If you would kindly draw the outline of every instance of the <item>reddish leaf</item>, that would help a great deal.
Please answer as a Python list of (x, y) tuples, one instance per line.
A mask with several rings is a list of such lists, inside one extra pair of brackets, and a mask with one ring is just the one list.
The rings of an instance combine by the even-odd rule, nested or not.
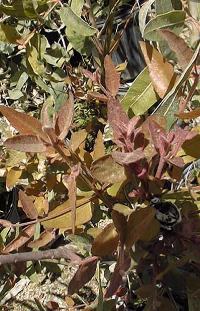
[(127, 227), (127, 218), (130, 213), (131, 210), (126, 206), (121, 204), (116, 204), (113, 206), (112, 215), (112, 219), (120, 238), (120, 241), (123, 245), (125, 241), (127, 233), (126, 229)]
[(40, 117), (43, 128), (44, 127), (46, 126), (47, 127), (53, 127), (53, 121), (50, 117), (48, 109), (49, 109), (49, 103), (47, 98), (47, 101), (44, 103), (42, 108), (41, 111)]
[(47, 134), (48, 137), (50, 142), (51, 142), (52, 146), (57, 145), (58, 141), (58, 138), (55, 132), (54, 128), (50, 127), (45, 127), (47, 126), (43, 127), (43, 131)]
[(115, 295), (118, 289), (122, 283), (124, 273), (130, 268), (131, 260), (131, 259), (128, 253), (124, 252), (123, 259), (122, 258), (118, 258), (113, 274), (112, 274), (109, 286), (107, 289), (104, 297), (107, 298), (111, 297), (111, 296)]
[(21, 231), (18, 237), (13, 240), (4, 248), (3, 253), (4, 254), (9, 253), (15, 250), (17, 250), (31, 239), (34, 234), (35, 230), (35, 224), (31, 225), (30, 225)]
[(176, 78), (176, 74), (174, 73), (173, 66), (164, 59), (161, 53), (160, 53), (152, 46), (147, 42), (140, 42), (140, 45), (147, 65), (152, 83), (155, 89), (155, 90), (160, 97), (161, 98), (163, 98), (167, 92), (171, 90), (174, 85)]
[(32, 135), (18, 135), (7, 139), (4, 143), (4, 144), (7, 148), (12, 149), (19, 151), (26, 152), (34, 152), (32, 153), (39, 152), (44, 152), (46, 151), (46, 147), (42, 141), (41, 140), (41, 139), (36, 136)]
[(87, 95), (89, 99), (93, 99), (97, 100), (101, 102), (105, 102), (105, 104), (108, 100), (107, 96), (104, 96), (106, 95), (93, 91), (95, 92), (88, 92)]
[(117, 71), (114, 65), (110, 56), (108, 55), (106, 55), (104, 59), (105, 78), (105, 82), (107, 90), (111, 93), (112, 96), (115, 97), (117, 95), (120, 84), (120, 75)]
[(124, 153), (126, 152), (120, 152), (116, 151), (112, 152), (112, 156), (115, 161), (120, 164), (124, 165), (128, 165), (132, 163), (135, 163), (140, 160), (144, 158), (145, 157), (143, 152), (141, 148), (139, 148), (133, 151), (134, 152), (130, 152)]
[(81, 262), (77, 271), (72, 279), (69, 284), (68, 291), (69, 295), (71, 295), (78, 292), (85, 284), (89, 282), (94, 275), (95, 273), (98, 260), (98, 257), (94, 256), (86, 259)]
[(113, 132), (114, 142), (119, 145), (117, 146), (123, 147), (125, 144), (127, 128), (129, 123), (129, 119), (127, 115), (123, 110), (121, 105), (119, 101), (116, 99), (110, 97), (107, 104), (108, 108), (107, 115), (108, 113), (108, 121), (109, 123), (112, 128)]
[(55, 131), (60, 140), (63, 140), (66, 136), (67, 135), (71, 125), (72, 125), (74, 109), (74, 99), (72, 94), (70, 91), (68, 100), (64, 103), (58, 113), (58, 114), (55, 125)]
[(186, 68), (190, 62), (193, 55), (193, 52), (191, 48), (187, 45), (185, 41), (170, 30), (168, 29), (161, 29), (159, 31), (161, 35), (167, 42), (171, 50), (175, 52), (178, 60), (179, 65), (180, 65), (183, 70), (186, 69)]
[(39, 120), (33, 117), (28, 115), (25, 113), (19, 112), (9, 107), (4, 106), (0, 104), (0, 111), (8, 120), (11, 124), (12, 126), (18, 130), (20, 134), (25, 135), (34, 135), (38, 136), (43, 139), (43, 140), (48, 142), (48, 138), (46, 134), (44, 133), (42, 129), (42, 125)]
[(149, 120), (149, 131), (154, 145), (155, 149), (159, 151), (161, 155), (165, 155), (166, 145), (164, 139), (165, 137), (166, 139), (166, 134), (164, 129), (156, 122), (153, 120)]
[(36, 219), (38, 217), (38, 213), (33, 203), (33, 201), (24, 191), (20, 190), (19, 193), (19, 199), (21, 203), (21, 206), (24, 212), (28, 218), (32, 219)]
[(183, 168), (185, 164), (182, 158), (178, 157), (175, 157), (171, 159), (168, 159), (168, 162), (175, 166), (182, 168)]

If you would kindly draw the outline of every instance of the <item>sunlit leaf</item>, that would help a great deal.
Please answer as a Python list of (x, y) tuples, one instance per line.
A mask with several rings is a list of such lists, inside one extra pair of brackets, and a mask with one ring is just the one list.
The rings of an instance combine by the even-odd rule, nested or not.
[(84, 47), (88, 37), (92, 36), (96, 33), (96, 29), (92, 27), (82, 19), (82, 18), (75, 14), (75, 12), (68, 6), (64, 7), (62, 7), (60, 11), (60, 16), (63, 23), (67, 26), (66, 29), (66, 35), (69, 41), (76, 50), (81, 51)]
[(148, 43), (146, 42), (140, 42), (140, 44), (149, 72), (150, 77), (155, 90), (161, 98), (163, 98), (167, 92), (171, 90), (175, 83), (176, 78), (176, 74), (174, 73), (173, 66), (164, 59), (161, 53)]
[[(52, 211), (48, 213), (49, 220), (43, 221), (42, 224), (45, 228), (58, 228), (62, 229), (63, 228), (66, 230), (71, 230), (72, 228), (72, 223), (71, 218), (72, 220), (71, 206), (70, 202), (69, 200), (64, 203), (59, 206), (58, 206)], [(91, 204), (89, 203), (84, 203), (84, 200), (87, 201), (87, 199), (83, 199), (81, 203), (81, 200), (77, 200), (76, 215), (76, 226), (79, 226), (90, 221), (90, 220), (92, 216)], [(83, 204), (79, 207), (77, 207), (81, 204)], [(60, 216), (57, 215), (62, 215)]]
[(19, 112), (15, 110), (12, 108), (1, 105), (0, 106), (0, 112), (6, 117), (13, 127), (14, 127), (18, 130), (20, 134), (25, 135), (37, 135), (43, 139), (45, 141), (49, 141), (47, 135), (43, 132), (42, 128), (42, 124), (35, 118), (26, 114), (26, 113)]
[(45, 72), (45, 68), (43, 62), (42, 63), (39, 59), (39, 54), (37, 50), (34, 46), (32, 46), (28, 48), (27, 55), (27, 59), (33, 71), (36, 75), (42, 76)]
[(11, 138), (8, 138), (4, 143), (5, 146), (9, 149), (13, 149), (18, 151), (27, 152), (44, 152), (46, 151), (46, 147), (43, 143), (37, 136), (31, 135), (18, 135)]
[(7, 189), (11, 189), (12, 187), (16, 185), (17, 181), (18, 181), (22, 174), (22, 169), (21, 169), (17, 167), (11, 167), (11, 169), (7, 172), (6, 179), (6, 185)]
[(105, 154), (105, 148), (103, 140), (103, 136), (100, 130), (97, 135), (97, 137), (95, 141), (93, 156), (93, 159), (94, 161), (104, 156)]
[(125, 110), (126, 111), (130, 110), (131, 111), (136, 115), (141, 115), (143, 114), (157, 101), (158, 97), (155, 92), (153, 87), (152, 84), (147, 67), (137, 76), (137, 77), (133, 82), (129, 89), (123, 98), (122, 97), (121, 103)]
[(157, 30), (164, 28), (168, 28), (173, 30), (177, 32), (179, 32), (183, 26), (185, 20), (186, 14), (184, 11), (180, 10), (175, 10), (173, 11), (167, 12), (163, 14), (158, 15), (147, 23), (145, 28), (144, 31), (144, 38), (151, 41), (158, 41), (163, 40), (160, 36)]
[(112, 152), (112, 156), (114, 160), (118, 163), (123, 165), (127, 165), (133, 163), (134, 163), (144, 158), (145, 157), (143, 151), (139, 148), (131, 152), (122, 152), (116, 151)]
[(80, 166), (78, 165), (74, 165), (71, 169), (70, 175), (68, 176), (64, 176), (63, 178), (63, 182), (67, 187), (68, 191), (68, 195), (71, 207), (71, 212), (72, 220), (71, 218), (72, 226), (72, 233), (75, 234), (76, 215), (76, 180), (78, 176), (80, 173)]
[(68, 100), (64, 103), (58, 113), (55, 125), (55, 129), (57, 136), (58, 134), (59, 139), (63, 140), (66, 137), (72, 123), (74, 110), (74, 103), (73, 96), (70, 92)]

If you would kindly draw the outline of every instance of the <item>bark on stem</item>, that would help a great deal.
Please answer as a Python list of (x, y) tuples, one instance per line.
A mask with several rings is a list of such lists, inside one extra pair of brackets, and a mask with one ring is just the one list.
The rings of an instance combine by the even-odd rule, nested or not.
[(75, 264), (79, 264), (81, 261), (81, 257), (74, 253), (72, 250), (65, 247), (59, 247), (55, 249), (46, 250), (42, 251), (30, 252), (16, 253), (14, 254), (0, 255), (0, 265), (5, 264), (10, 264), (19, 262), (30, 261), (37, 261), (45, 259), (59, 259), (63, 258)]

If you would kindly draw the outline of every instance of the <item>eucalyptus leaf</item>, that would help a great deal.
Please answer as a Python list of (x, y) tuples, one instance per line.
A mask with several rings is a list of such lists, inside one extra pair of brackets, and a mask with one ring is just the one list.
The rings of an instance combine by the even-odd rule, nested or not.
[(147, 111), (157, 100), (157, 97), (153, 87), (151, 81), (147, 67), (145, 67), (145, 68), (138, 76), (134, 81), (130, 87), (128, 91), (122, 99), (121, 103), (126, 111), (130, 110), (136, 115), (141, 115)]
[(151, 7), (151, 5), (156, 1), (154, 0), (148, 0), (148, 1), (144, 3), (144, 5), (140, 8), (139, 13), (139, 25), (142, 36), (143, 36), (145, 27), (146, 25), (146, 20), (148, 12)]
[(60, 16), (63, 23), (67, 26), (66, 29), (66, 35), (69, 41), (74, 48), (78, 51), (79, 51), (83, 50), (86, 46), (88, 42), (87, 37), (93, 36), (96, 32), (96, 29), (92, 27), (82, 19), (82, 18), (75, 14), (75, 12), (68, 6), (66, 7), (61, 8), (60, 12)]
[(168, 28), (172, 30), (177, 34), (181, 31), (186, 17), (186, 13), (184, 11), (180, 10), (174, 10), (157, 16), (149, 21), (146, 26), (144, 30), (144, 38), (151, 41), (161, 41), (163, 40), (157, 30), (164, 28)]

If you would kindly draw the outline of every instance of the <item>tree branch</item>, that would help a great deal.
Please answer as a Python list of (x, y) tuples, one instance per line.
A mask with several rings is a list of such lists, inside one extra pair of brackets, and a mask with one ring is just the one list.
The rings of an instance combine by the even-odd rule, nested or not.
[(28, 261), (37, 261), (45, 259), (59, 259), (63, 258), (75, 264), (79, 264), (82, 260), (81, 257), (74, 253), (71, 249), (67, 249), (66, 246), (64, 247), (59, 247), (55, 249), (46, 250), (42, 251), (30, 252), (16, 253), (14, 254), (0, 255), (0, 265), (6, 264), (10, 264), (19, 262)]

